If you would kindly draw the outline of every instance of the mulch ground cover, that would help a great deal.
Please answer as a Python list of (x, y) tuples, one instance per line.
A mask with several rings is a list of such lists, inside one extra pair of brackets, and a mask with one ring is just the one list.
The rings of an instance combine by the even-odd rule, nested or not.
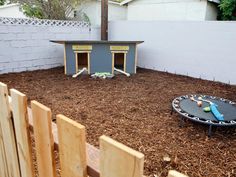
[[(14, 88), (26, 94), (30, 100), (36, 100), (51, 108), (53, 113), (53, 119), (57, 113), (61, 113), (73, 119), (86, 126), (87, 130), (87, 141), (93, 145), (98, 146), (98, 137), (104, 134), (137, 150), (145, 154), (145, 175), (154, 176), (166, 176), (169, 169), (174, 169), (193, 177), (202, 176), (209, 177), (224, 176), (231, 177), (236, 176), (236, 128), (217, 128), (214, 132), (212, 137), (208, 138), (207, 133), (208, 127), (190, 122), (186, 122), (183, 128), (179, 128), (179, 120), (177, 114), (171, 115), (171, 103), (174, 98), (181, 95), (192, 94), (205, 94), (217, 96), (236, 101), (236, 86), (230, 86), (225, 84), (166, 73), (142, 69), (139, 69), (137, 74), (129, 78), (119, 75), (113, 79), (109, 80), (93, 79), (88, 76), (84, 76), (74, 79), (68, 76), (64, 75), (63, 68), (56, 68), (47, 70), (0, 75), (0, 81), (8, 84), (8, 88)], [(168, 157), (172, 160), (168, 163), (162, 159)]]

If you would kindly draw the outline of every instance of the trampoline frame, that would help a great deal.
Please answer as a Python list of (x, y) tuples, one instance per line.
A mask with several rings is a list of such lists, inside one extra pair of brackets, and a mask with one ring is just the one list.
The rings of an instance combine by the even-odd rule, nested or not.
[(208, 136), (211, 136), (213, 126), (217, 127), (220, 126), (236, 126), (236, 120), (224, 121), (211, 120), (207, 120), (203, 118), (198, 117), (190, 114), (181, 109), (179, 105), (182, 99), (190, 99), (191, 96), (196, 97), (200, 96), (203, 97), (207, 97), (214, 100), (219, 100), (227, 103), (236, 106), (236, 103), (227, 99), (207, 95), (203, 95), (192, 94), (188, 95), (184, 95), (176, 98), (172, 101), (171, 112), (171, 116), (175, 110), (180, 116), (180, 125), (182, 128), (183, 124), (184, 118), (186, 118), (191, 121), (207, 125), (209, 125)]

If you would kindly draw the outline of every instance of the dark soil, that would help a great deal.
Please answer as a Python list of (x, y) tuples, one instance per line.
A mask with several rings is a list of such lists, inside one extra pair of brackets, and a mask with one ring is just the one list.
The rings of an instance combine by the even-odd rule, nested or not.
[[(229, 177), (236, 176), (236, 132), (235, 128), (218, 128), (213, 134), (213, 138), (207, 138), (207, 133), (208, 127), (190, 122), (186, 122), (183, 128), (179, 127), (178, 114), (171, 115), (171, 101), (178, 96), (188, 94), (207, 94), (221, 97), (236, 101), (236, 86), (231, 86), (220, 83), (213, 82), (165, 73), (141, 69), (139, 69), (137, 74), (129, 78), (120, 75), (111, 80), (107, 80), (93, 79), (88, 76), (83, 76), (76, 79), (64, 75), (62, 67), (48, 70), (0, 75), (0, 81), (8, 84), (9, 88), (14, 88), (26, 94), (30, 100), (36, 100), (51, 108), (54, 116), (60, 112), (86, 126), (87, 130), (87, 139), (89, 143), (98, 146), (98, 137), (104, 134), (133, 148), (145, 154), (145, 175), (156, 176), (166, 176), (168, 169), (174, 169), (194, 177), (200, 176), (211, 177), (225, 176)], [(171, 158), (171, 163), (164, 162), (163, 157), (167, 156)]]

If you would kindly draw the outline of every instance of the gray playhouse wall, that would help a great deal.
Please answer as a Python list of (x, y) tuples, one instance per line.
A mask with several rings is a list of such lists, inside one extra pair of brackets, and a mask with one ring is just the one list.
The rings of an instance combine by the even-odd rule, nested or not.
[(126, 67), (126, 71), (131, 74), (135, 73), (135, 65), (136, 45), (139, 45), (137, 44), (131, 44), (133, 45), (129, 45), (129, 50), (127, 54)]
[(90, 69), (91, 73), (100, 72), (112, 72), (112, 55), (110, 49), (110, 45), (106, 44), (95, 44), (91, 46), (93, 46), (93, 49), (91, 53), (90, 65)]
[(72, 74), (76, 73), (76, 69), (75, 66), (76, 64), (75, 59), (75, 55), (72, 49), (72, 44), (67, 44), (65, 45), (66, 49), (66, 70), (68, 75), (74, 75)]
[[(136, 49), (135, 44), (112, 44), (108, 43), (104, 44), (96, 44), (86, 43), (88, 44), (83, 43), (83, 45), (92, 45), (92, 50), (90, 54), (90, 70), (91, 74), (95, 73), (96, 72), (112, 72), (112, 54), (110, 48), (111, 44), (113, 46), (129, 46), (129, 50), (127, 54), (126, 65), (126, 72), (130, 73), (131, 74), (135, 73), (135, 59)], [(66, 65), (67, 75), (72, 75), (76, 73), (76, 69), (75, 56), (74, 50), (72, 49), (72, 45), (76, 45), (77, 44), (72, 44), (68, 43), (67, 45), (66, 43), (66, 60), (67, 58)]]

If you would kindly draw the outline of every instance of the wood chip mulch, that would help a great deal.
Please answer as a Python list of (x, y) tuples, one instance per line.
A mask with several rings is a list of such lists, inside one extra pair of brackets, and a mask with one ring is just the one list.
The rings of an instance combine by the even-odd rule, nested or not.
[(61, 113), (73, 119), (86, 126), (87, 130), (87, 141), (92, 144), (98, 147), (98, 137), (104, 134), (133, 148), (145, 154), (145, 175), (163, 177), (167, 175), (168, 170), (173, 169), (193, 177), (219, 177), (223, 176), (232, 177), (236, 177), (236, 128), (216, 128), (211, 139), (207, 137), (207, 133), (208, 127), (190, 122), (186, 121), (184, 127), (180, 128), (177, 114), (171, 115), (171, 103), (174, 98), (181, 95), (192, 94), (205, 94), (217, 96), (236, 101), (236, 86), (230, 86), (225, 84), (166, 73), (142, 69), (138, 69), (138, 74), (134, 75), (130, 78), (120, 75), (111, 80), (92, 79), (88, 76), (83, 76), (76, 79), (64, 75), (63, 68), (56, 68), (54, 69), (0, 75), (0, 81), (8, 84), (8, 88), (14, 88), (26, 94), (30, 100), (36, 100), (51, 108), (53, 113), (53, 119), (56, 114)]

